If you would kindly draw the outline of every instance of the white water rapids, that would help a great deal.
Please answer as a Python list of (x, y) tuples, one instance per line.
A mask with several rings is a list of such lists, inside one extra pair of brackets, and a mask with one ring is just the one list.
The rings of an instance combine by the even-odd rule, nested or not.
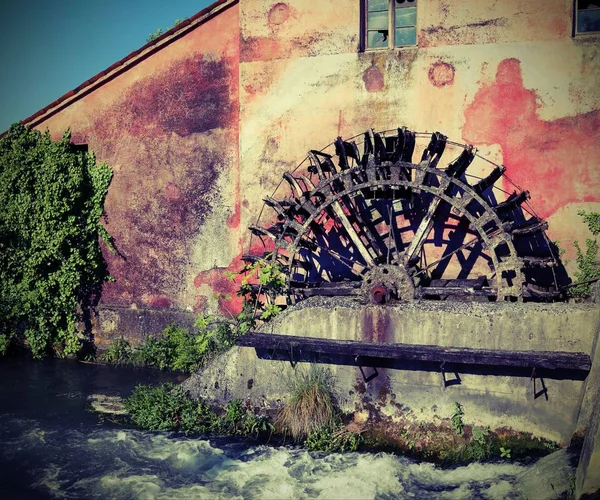
[(565, 498), (574, 473), (565, 449), (529, 465), (506, 462), (468, 465), (445, 469), (432, 464), (383, 453), (355, 453), (323, 455), (292, 447), (257, 446), (248, 441), (227, 439), (188, 439), (181, 435), (150, 433), (102, 422), (86, 408), (87, 396), (98, 393), (123, 397), (130, 393), (135, 383), (157, 383), (156, 374), (113, 367), (94, 367), (62, 363), (12, 363), (5, 361), (0, 366), (0, 377), (6, 382), (0, 385), (0, 498), (13, 500), (57, 498), (72, 499), (258, 499), (318, 498), (331, 499), (529, 499)]

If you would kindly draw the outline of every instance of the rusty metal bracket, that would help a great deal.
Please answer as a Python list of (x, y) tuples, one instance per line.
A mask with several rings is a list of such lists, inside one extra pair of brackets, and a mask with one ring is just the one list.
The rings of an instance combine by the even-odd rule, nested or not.
[(355, 356), (355, 361), (357, 364), (361, 373), (364, 382), (367, 383), (375, 378), (379, 375), (378, 371), (376, 367), (372, 367), (373, 371), (370, 375), (366, 375), (362, 365), (360, 365), (360, 356), (356, 355), (358, 356)]
[[(533, 382), (533, 386), (534, 400), (537, 399), (543, 395), (546, 401), (549, 401), (548, 391), (543, 378), (537, 376), (535, 366), (532, 370), (530, 378)], [(537, 392), (536, 383), (536, 379), (540, 379), (541, 389)]]
[(292, 367), (293, 368), (295, 368), (298, 362), (296, 361), (294, 361), (293, 351), (293, 347), (291, 344), (288, 353), (289, 360)]
[(453, 379), (448, 379), (446, 378), (445, 361), (443, 361), (440, 366), (441, 373), (442, 377), (443, 387), (445, 389), (448, 387), (455, 385), (460, 385), (462, 381), (458, 373), (453, 371), (454, 377)]

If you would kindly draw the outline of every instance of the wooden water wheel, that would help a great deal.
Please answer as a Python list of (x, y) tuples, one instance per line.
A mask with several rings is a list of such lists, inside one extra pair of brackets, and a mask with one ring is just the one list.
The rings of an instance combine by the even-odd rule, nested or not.
[[(449, 141), (442, 133), (417, 133), (402, 128), (378, 133), (371, 130), (348, 140), (338, 139), (321, 151), (312, 150), (295, 170), (284, 174), (282, 182), (274, 194), (264, 200), (267, 208), (249, 230), (263, 242), (264, 252), (260, 255), (245, 255), (246, 262), (266, 258), (281, 265), (286, 281), (285, 303), (291, 304), (310, 296), (352, 296), (375, 303), (423, 299), (440, 300), (553, 300), (561, 297), (554, 269), (559, 262), (545, 233), (547, 223), (535, 215), (528, 202), (529, 192), (517, 188), (511, 193), (503, 191), (496, 183), (505, 176), (505, 167), (485, 160), (472, 146)], [(442, 161), (444, 154), (451, 161)]]

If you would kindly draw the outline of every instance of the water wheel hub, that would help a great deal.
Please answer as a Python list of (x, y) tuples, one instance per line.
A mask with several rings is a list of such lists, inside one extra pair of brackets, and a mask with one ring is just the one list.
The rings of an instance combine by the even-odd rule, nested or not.
[(364, 276), (361, 291), (364, 301), (379, 304), (383, 304), (392, 300), (411, 301), (415, 299), (415, 288), (413, 280), (409, 275), (404, 266), (394, 265), (379, 265), (369, 270)]

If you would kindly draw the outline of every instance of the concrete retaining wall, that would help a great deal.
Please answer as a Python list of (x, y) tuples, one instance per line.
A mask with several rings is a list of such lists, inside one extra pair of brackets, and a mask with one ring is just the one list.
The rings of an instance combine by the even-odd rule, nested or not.
[[(362, 306), (352, 301), (320, 298), (307, 300), (276, 318), (268, 327), (272, 333), (385, 343), (395, 342), (490, 349), (582, 352), (592, 355), (600, 317), (600, 308), (592, 304), (413, 303), (395, 306)], [(366, 383), (359, 368), (354, 366), (328, 365), (335, 379), (338, 402), (343, 410), (367, 412), (428, 422), (450, 417), (455, 400), (464, 405), (466, 422), (496, 428), (505, 426), (567, 443), (580, 424), (589, 421), (591, 398), (582, 408), (583, 392), (596, 390), (584, 381), (562, 376), (531, 380), (528, 370), (472, 368), (465, 369), (468, 373), (446, 373), (446, 380), (461, 381), (446, 388), (440, 368), (423, 363), (396, 363), (394, 368), (377, 368), (378, 375)], [(246, 399), (259, 406), (275, 406), (285, 399), (290, 376), (309, 363), (299, 362), (295, 368), (287, 361), (258, 359), (254, 348), (237, 347), (214, 361), (207, 369), (188, 380), (184, 385), (195, 395), (219, 401), (235, 398)], [(597, 380), (598, 362), (587, 379)], [(365, 376), (374, 373), (372, 368), (364, 368)]]

